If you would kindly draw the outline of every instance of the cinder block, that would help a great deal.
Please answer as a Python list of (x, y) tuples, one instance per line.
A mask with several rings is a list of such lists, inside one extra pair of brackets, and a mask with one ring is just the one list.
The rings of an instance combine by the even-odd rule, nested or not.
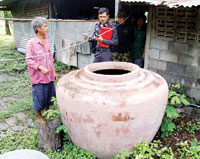
[(181, 85), (185, 85), (185, 80), (183, 79), (181, 79)]
[(168, 51), (160, 51), (160, 59), (164, 61), (167, 61), (176, 63), (178, 60), (178, 55), (173, 53), (171, 53)]
[(174, 76), (174, 74), (164, 71), (162, 71), (158, 70), (157, 73), (163, 77), (167, 82), (172, 83), (177, 83), (178, 85), (178, 81), (175, 81)]
[(191, 87), (191, 84), (196, 82), (195, 78), (182, 75), (178, 74), (180, 75), (175, 75), (175, 79), (178, 79), (180, 81), (180, 85), (182, 80), (183, 82), (184, 80), (184, 84), (181, 85), (186, 86)]
[(191, 84), (196, 82), (195, 78), (182, 75), (175, 73), (164, 71), (160, 71), (159, 69), (158, 73), (162, 76), (170, 83), (182, 84), (184, 86), (191, 87)]
[(197, 87), (195, 82), (194, 81), (191, 85), (192, 88), (196, 88)]
[(149, 68), (151, 68), (161, 70), (166, 70), (167, 66), (167, 63), (165, 61), (161, 61), (152, 59), (149, 61)]
[(150, 52), (149, 56), (150, 54), (150, 58), (155, 59), (159, 59), (160, 55), (160, 50), (156, 49), (151, 49)]
[(181, 64), (169, 62), (167, 64), (167, 69), (169, 72), (173, 72), (179, 74), (185, 74), (186, 72), (186, 66)]
[(198, 67), (187, 66), (186, 71), (186, 75), (196, 78), (200, 78), (200, 68)]
[(187, 55), (181, 54), (183, 55), (179, 55), (178, 59), (178, 63), (188, 65), (190, 65), (188, 66), (192, 65), (193, 61), (194, 61), (194, 57)]
[(188, 96), (189, 95), (191, 97), (196, 98), (194, 99), (200, 100), (200, 89), (190, 88), (192, 89), (188, 89), (186, 92)]
[(151, 40), (151, 48), (162, 50), (163, 50), (167, 51), (168, 49), (168, 44), (169, 42), (164, 40), (152, 39)]
[(194, 58), (192, 62), (191, 66), (198, 67), (199, 65), (199, 59), (198, 58)]
[(189, 47), (187, 43), (181, 43), (169, 42), (169, 52), (176, 54), (188, 54)]
[(192, 56), (196, 58), (200, 57), (200, 46), (192, 46), (189, 48), (188, 55)]
[(149, 68), (147, 69), (153, 72), (156, 72), (157, 74), (157, 69), (151, 68)]
[(200, 66), (200, 58), (198, 58), (198, 66)]

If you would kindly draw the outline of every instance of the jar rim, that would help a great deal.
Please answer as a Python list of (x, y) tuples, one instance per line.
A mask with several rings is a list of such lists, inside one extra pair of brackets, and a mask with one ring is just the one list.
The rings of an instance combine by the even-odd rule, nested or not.
[[(84, 68), (84, 72), (86, 75), (88, 77), (94, 80), (101, 81), (108, 81), (106, 82), (113, 81), (111, 82), (117, 81), (115, 82), (126, 81), (135, 78), (139, 75), (140, 71), (140, 67), (134, 64), (125, 62), (102, 62), (98, 63), (93, 63), (88, 65)], [(94, 72), (96, 71), (103, 70), (107, 70), (105, 69), (112, 69), (129, 71), (131, 71), (126, 73), (118, 75), (98, 74)]]

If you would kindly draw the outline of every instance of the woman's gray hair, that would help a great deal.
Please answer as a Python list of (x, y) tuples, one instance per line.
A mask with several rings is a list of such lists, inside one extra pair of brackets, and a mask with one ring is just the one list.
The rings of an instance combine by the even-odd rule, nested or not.
[(37, 34), (38, 32), (37, 27), (40, 28), (41, 28), (44, 23), (48, 23), (48, 20), (46, 18), (40, 17), (35, 17), (32, 21), (31, 23), (33, 27), (35, 33)]

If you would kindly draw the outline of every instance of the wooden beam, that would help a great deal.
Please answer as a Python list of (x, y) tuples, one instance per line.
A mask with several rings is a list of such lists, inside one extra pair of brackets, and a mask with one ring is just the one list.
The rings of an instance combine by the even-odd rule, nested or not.
[[(77, 20), (65, 19), (67, 20), (59, 19), (48, 19), (49, 22), (95, 22), (99, 20)], [(26, 18), (28, 19), (24, 18), (0, 18), (0, 20), (15, 21), (31, 21), (34, 19)]]
[(0, 8), (0, 11), (11, 11), (11, 9), (9, 8)]

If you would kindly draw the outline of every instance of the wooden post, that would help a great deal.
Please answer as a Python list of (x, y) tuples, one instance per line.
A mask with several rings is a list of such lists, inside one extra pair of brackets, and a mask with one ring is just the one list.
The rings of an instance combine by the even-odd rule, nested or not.
[(57, 119), (51, 119), (49, 122), (45, 123), (43, 123), (38, 120), (36, 122), (36, 126), (38, 131), (38, 135), (37, 135), (39, 143), (38, 142), (38, 147), (46, 151), (49, 149), (54, 150), (52, 151), (60, 149), (62, 145), (61, 138), (61, 133), (56, 133), (56, 129), (61, 125), (61, 121)]
[(150, 45), (151, 40), (152, 26), (152, 17), (153, 19), (152, 15), (153, 11), (153, 7), (151, 6), (149, 6), (148, 13), (148, 17), (147, 32), (146, 38), (145, 49), (145, 57), (144, 68), (148, 69), (149, 67), (149, 59)]
[(115, 20), (118, 20), (116, 19), (119, 9), (119, 0), (115, 0)]

